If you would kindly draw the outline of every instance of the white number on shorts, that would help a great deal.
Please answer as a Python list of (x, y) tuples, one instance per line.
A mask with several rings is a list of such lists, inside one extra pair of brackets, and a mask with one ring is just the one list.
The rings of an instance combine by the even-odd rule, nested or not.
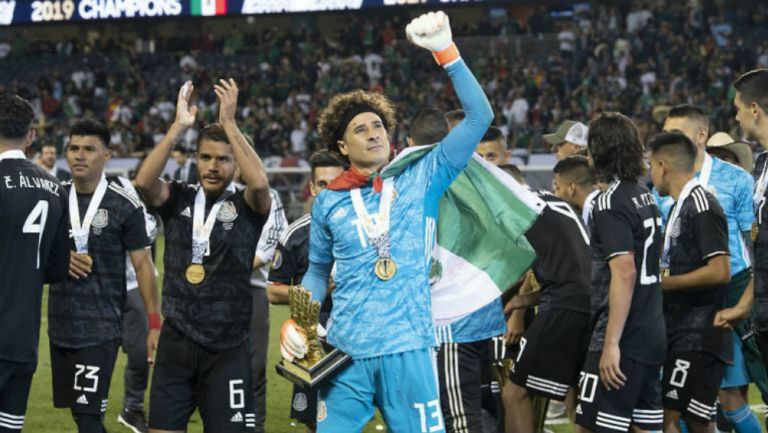
[(243, 384), (243, 380), (239, 379), (234, 380), (229, 380), (229, 393), (230, 409), (241, 409), (245, 407), (244, 394), (244, 389), (237, 389), (236, 386)]
[(682, 359), (675, 359), (675, 367), (671, 374), (669, 384), (679, 388), (683, 388), (687, 379), (688, 371), (689, 366), (690, 368), (690, 361)]
[(527, 343), (526, 337), (522, 337), (519, 342), (519, 349), (515, 362), (519, 364), (522, 355)]
[(37, 262), (36, 269), (40, 269), (40, 251), (39, 253), (42, 238), (45, 227), (49, 207), (49, 203), (44, 200), (40, 200), (28, 215), (23, 226), (22, 233), (33, 233), (38, 235)]
[[(80, 364), (75, 364), (76, 370), (74, 380), (74, 390), (88, 392), (95, 392), (98, 386), (99, 379), (98, 374), (100, 367), (96, 366), (91, 366)], [(92, 385), (89, 387), (79, 384), (79, 376), (85, 372), (84, 378), (92, 381)]]
[[(439, 401), (436, 399), (428, 402), (426, 405), (423, 403), (415, 403), (414, 407), (419, 411), (421, 428), (421, 433), (430, 433), (443, 430), (444, 428)], [(426, 408), (433, 409), (430, 414), (430, 419), (436, 419), (436, 424), (427, 429)]]
[(580, 390), (579, 401), (590, 403), (594, 401), (595, 394), (598, 381), (598, 375), (582, 372), (580, 374), (579, 386)]

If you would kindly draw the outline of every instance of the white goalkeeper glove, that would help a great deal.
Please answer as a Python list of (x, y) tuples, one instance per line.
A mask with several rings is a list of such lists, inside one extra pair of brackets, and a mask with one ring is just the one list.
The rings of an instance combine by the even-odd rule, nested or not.
[(448, 16), (442, 11), (425, 13), (424, 14), (412, 20), (406, 27), (406, 33), (407, 37), (412, 43), (416, 45), (434, 52), (439, 52), (449, 47), (452, 43), (452, 35)]
[(307, 338), (304, 331), (292, 320), (286, 320), (282, 326), (280, 340), (280, 348), (282, 357), (289, 362), (290, 362), (304, 358), (307, 353), (308, 347)]

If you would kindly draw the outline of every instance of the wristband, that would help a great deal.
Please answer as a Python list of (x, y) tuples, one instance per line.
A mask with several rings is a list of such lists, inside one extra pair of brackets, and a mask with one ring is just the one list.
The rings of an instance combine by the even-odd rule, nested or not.
[(444, 66), (454, 61), (460, 57), (460, 54), (457, 47), (452, 41), (449, 46), (439, 51), (432, 52), (433, 56), (435, 60), (440, 66)]
[(157, 330), (161, 329), (162, 322), (160, 313), (149, 313), (147, 316), (149, 323), (149, 329), (153, 330), (157, 329)]

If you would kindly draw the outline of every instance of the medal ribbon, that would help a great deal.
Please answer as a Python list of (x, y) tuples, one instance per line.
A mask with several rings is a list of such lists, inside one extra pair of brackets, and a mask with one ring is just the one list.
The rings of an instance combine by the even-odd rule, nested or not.
[(676, 221), (677, 221), (682, 205), (695, 187), (701, 184), (694, 178), (689, 181), (683, 188), (675, 204), (666, 226), (661, 264), (662, 268), (669, 268), (669, 253), (671, 245), (671, 235), (674, 230)]
[(765, 196), (766, 188), (768, 188), (768, 159), (766, 159), (760, 176), (756, 185), (755, 191), (753, 197), (753, 201), (754, 209), (756, 213), (758, 224), (762, 223), (761, 217), (762, 218), (760, 210), (764, 203), (766, 198)]
[(389, 235), (391, 206), (394, 196), (394, 178), (387, 178), (383, 183), (379, 207), (379, 211), (375, 219), (368, 212), (365, 206), (360, 189), (357, 188), (350, 190), (353, 206), (358, 219), (363, 222), (364, 231), (367, 237), (376, 251), (379, 258), (390, 258), (390, 240)]
[(81, 221), (77, 197), (77, 193), (74, 184), (71, 187), (69, 193), (69, 207), (70, 223), (75, 243), (76, 249), (78, 254), (88, 254), (88, 238), (92, 221), (106, 192), (108, 185), (105, 175), (103, 174), (87, 208), (84, 218)]
[(233, 183), (230, 183), (212, 207), (204, 222), (206, 199), (202, 185), (199, 188), (195, 198), (192, 235), (192, 263), (197, 264), (202, 264), (205, 253), (208, 248), (210, 236), (212, 232), (219, 210), (225, 200), (236, 191)]

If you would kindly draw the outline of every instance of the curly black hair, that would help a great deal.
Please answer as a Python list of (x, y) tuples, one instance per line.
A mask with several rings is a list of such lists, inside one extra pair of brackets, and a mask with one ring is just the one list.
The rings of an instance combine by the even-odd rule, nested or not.
[(34, 112), (32, 107), (28, 101), (14, 94), (8, 93), (2, 93), (0, 96), (0, 137), (13, 140), (17, 140), (25, 138), (29, 132), (34, 118)]
[(347, 125), (342, 125), (345, 117), (350, 110), (361, 106), (367, 106), (373, 109), (380, 117), (388, 134), (393, 130), (396, 123), (396, 110), (394, 104), (384, 95), (377, 93), (356, 90), (334, 96), (320, 114), (318, 118), (318, 133), (322, 144), (329, 150), (340, 153), (337, 141), (342, 136)]
[(615, 179), (635, 181), (646, 172), (643, 156), (643, 146), (636, 127), (628, 117), (618, 112), (603, 112), (589, 123), (588, 148), (594, 163), (594, 174), (597, 181), (604, 182), (609, 182)]

